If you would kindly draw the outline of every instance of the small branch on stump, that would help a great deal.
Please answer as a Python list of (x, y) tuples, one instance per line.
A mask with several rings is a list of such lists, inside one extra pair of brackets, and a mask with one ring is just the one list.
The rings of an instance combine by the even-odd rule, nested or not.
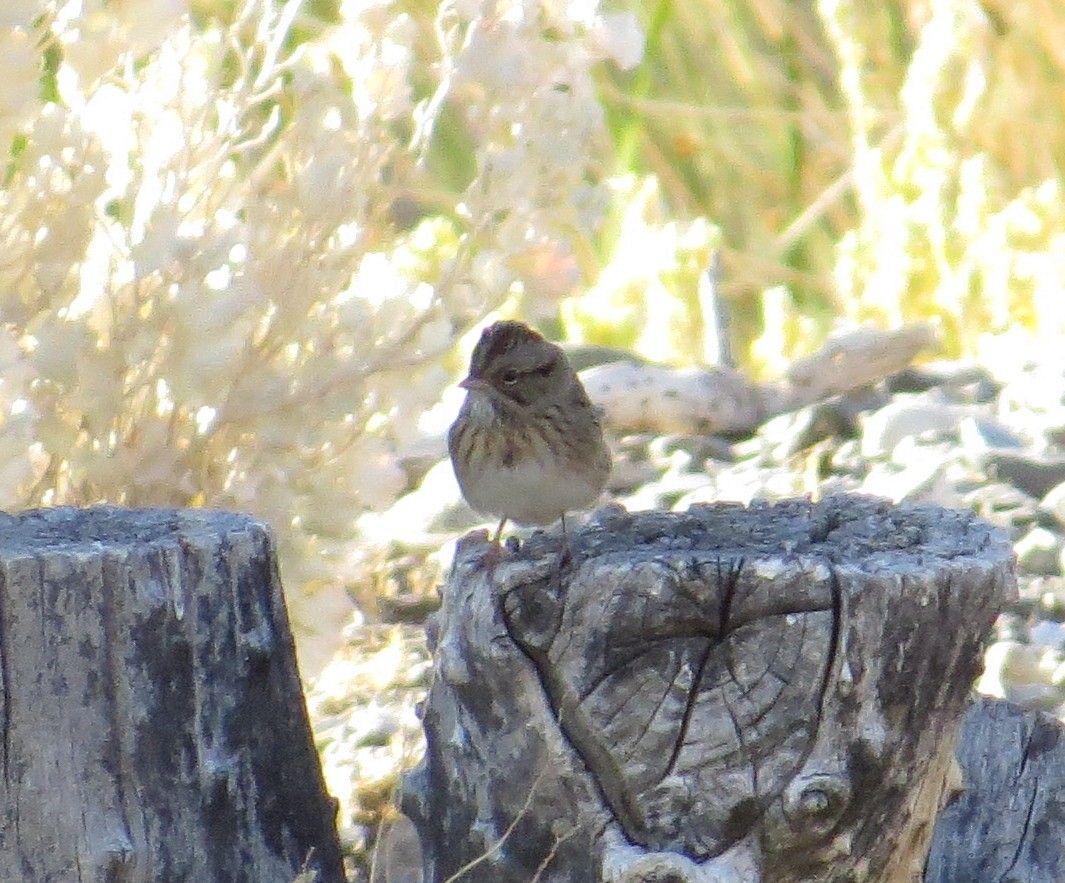
[(0, 517), (0, 874), (6, 883), (79, 880), (115, 883), (176, 883), (180, 881), (291, 883), (302, 868), (317, 870), (319, 883), (340, 883), (343, 877), (332, 802), (325, 789), (308, 722), (270, 536), (264, 524), (234, 513), (100, 507), (86, 510), (61, 508)]
[(769, 505), (693, 507), (689, 512), (628, 514), (615, 507), (602, 510), (584, 530), (569, 534), (573, 558), (565, 560), (556, 534), (536, 534), (521, 548), (496, 557), (481, 533), (461, 541), (437, 620), (437, 676), (425, 706), (426, 758), (404, 783), (403, 807), (418, 828), (425, 859), (425, 879), (527, 883), (578, 880), (763, 881), (896, 880), (920, 878), (935, 815), (958, 784), (952, 749), (996, 611), (1015, 593), (1010, 545), (1002, 534), (967, 513), (853, 497)]

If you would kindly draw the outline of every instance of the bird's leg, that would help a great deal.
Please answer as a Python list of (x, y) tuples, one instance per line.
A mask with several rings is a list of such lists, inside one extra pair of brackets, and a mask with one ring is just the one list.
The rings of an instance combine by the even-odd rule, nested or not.
[(493, 545), (498, 549), (500, 546), (500, 539), (505, 525), (508, 519), (505, 515), (500, 520), (496, 531), (492, 539)]
[(504, 516), (501, 519), (494, 534), (491, 539), (491, 545), (484, 559), (489, 571), (492, 572), (503, 556), (503, 548), (500, 543), (501, 535), (508, 518)]
[(572, 550), (566, 528), (565, 512), (561, 516), (561, 522), (563, 538), (563, 553), (560, 562), (561, 567), (567, 564), (573, 559)]

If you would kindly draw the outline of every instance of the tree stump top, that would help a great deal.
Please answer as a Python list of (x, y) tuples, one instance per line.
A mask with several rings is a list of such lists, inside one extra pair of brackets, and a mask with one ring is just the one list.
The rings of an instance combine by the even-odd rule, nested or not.
[[(428, 844), (430, 880), (457, 871), (455, 843), (468, 838), (471, 813), (502, 839), (508, 830), (522, 832), (481, 862), (488, 880), (517, 880), (553, 863), (561, 870), (540, 879), (636, 880), (651, 867), (682, 880), (758, 879), (820, 879), (817, 868), (838, 867), (841, 854), (850, 854), (867, 878), (889, 879), (896, 868), (922, 859), (931, 820), (947, 787), (953, 738), (981, 658), (981, 642), (1013, 585), (1009, 542), (1002, 533), (968, 513), (853, 496), (815, 502), (699, 506), (681, 513), (604, 511), (570, 538), (571, 560), (561, 560), (558, 535), (538, 534), (497, 560), (481, 533), (461, 542), (439, 617), (439, 676), (425, 712), (429, 750), (423, 770), (412, 776), (407, 805)], [(558, 830), (560, 813), (579, 830), (563, 842), (533, 832), (538, 811)], [(443, 802), (417, 800), (420, 789), (444, 774), (454, 776)], [(519, 791), (485, 785), (494, 775), (523, 783)], [(467, 860), (492, 848), (487, 840), (471, 845)]]
[[(688, 552), (750, 561), (807, 557), (866, 570), (922, 568), (962, 557), (995, 559), (1010, 552), (1006, 534), (971, 513), (924, 504), (897, 505), (881, 498), (841, 494), (816, 503), (803, 498), (772, 502), (697, 504), (682, 513), (655, 511), (630, 513), (615, 505), (598, 511), (587, 529), (573, 533), (573, 546), (579, 560), (608, 559), (618, 555), (628, 562), (652, 559), (666, 554), (674, 558)], [(559, 540), (556, 533), (536, 533), (520, 547), (511, 547), (507, 563), (535, 563), (544, 556), (557, 554)], [(463, 539), (460, 552), (476, 556), (485, 550), (483, 534), (474, 532)]]
[(16, 514), (0, 513), (0, 548), (8, 556), (22, 552), (29, 554), (58, 551), (69, 552), (81, 547), (90, 552), (98, 551), (101, 545), (113, 548), (136, 549), (163, 541), (187, 541), (198, 536), (209, 542), (215, 542), (220, 534), (246, 530), (267, 531), (265, 524), (245, 514), (212, 510), (129, 508), (103, 505), (89, 508), (57, 507), (26, 511)]

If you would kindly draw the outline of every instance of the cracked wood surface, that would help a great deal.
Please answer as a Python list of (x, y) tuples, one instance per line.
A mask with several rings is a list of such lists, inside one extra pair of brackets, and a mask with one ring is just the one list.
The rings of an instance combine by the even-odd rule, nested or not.
[(84, 510), (61, 508), (0, 517), (0, 878), (6, 883), (93, 881), (113, 883), (177, 883), (183, 881), (290, 883), (303, 866), (320, 869), (322, 883), (343, 881), (334, 815), (313, 746), (270, 536), (263, 523), (229, 512), (98, 508)]
[(1007, 538), (967, 513), (840, 496), (820, 503), (793, 501), (770, 505), (693, 507), (688, 513), (628, 513), (608, 507), (571, 538), (572, 557), (561, 556), (557, 534), (539, 534), (496, 557), (481, 533), (462, 540), (436, 623), (437, 677), (425, 706), (426, 759), (405, 781), (402, 804), (420, 831), (428, 881), (441, 881), (462, 870), (467, 881), (641, 880), (658, 873), (676, 881), (908, 880), (920, 878), (934, 816), (953, 788), (953, 745), (990, 624), (1015, 587)]

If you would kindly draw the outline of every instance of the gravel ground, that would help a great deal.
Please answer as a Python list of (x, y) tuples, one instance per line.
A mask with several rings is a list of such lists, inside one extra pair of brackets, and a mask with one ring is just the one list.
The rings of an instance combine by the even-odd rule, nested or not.
[[(997, 372), (977, 364), (941, 363), (905, 370), (879, 385), (769, 420), (753, 437), (737, 440), (703, 436), (635, 435), (611, 439), (616, 461), (609, 495), (631, 510), (655, 508), (681, 510), (693, 503), (858, 493), (972, 510), (1007, 532), (1016, 551), (1020, 600), (1000, 618), (986, 655), (986, 670), (976, 689), (1061, 716), (1065, 713), (1065, 399), (1065, 358), (1055, 363), (1014, 364)], [(448, 462), (441, 460), (425, 469), (420, 486), (370, 525), (377, 535), (388, 539), (383, 592), (375, 599), (374, 622), (349, 626), (346, 645), (316, 681), (308, 700), (331, 789), (341, 802), (341, 828), (352, 856), (352, 880), (369, 880), (373, 839), (382, 822), (390, 831), (377, 865), (390, 861), (389, 883), (417, 879), (410, 861), (411, 833), (395, 816), (393, 801), (399, 773), (419, 760), (422, 738), (416, 710), (432, 674), (420, 623), (432, 607), (456, 537), (480, 521), (460, 500)]]

